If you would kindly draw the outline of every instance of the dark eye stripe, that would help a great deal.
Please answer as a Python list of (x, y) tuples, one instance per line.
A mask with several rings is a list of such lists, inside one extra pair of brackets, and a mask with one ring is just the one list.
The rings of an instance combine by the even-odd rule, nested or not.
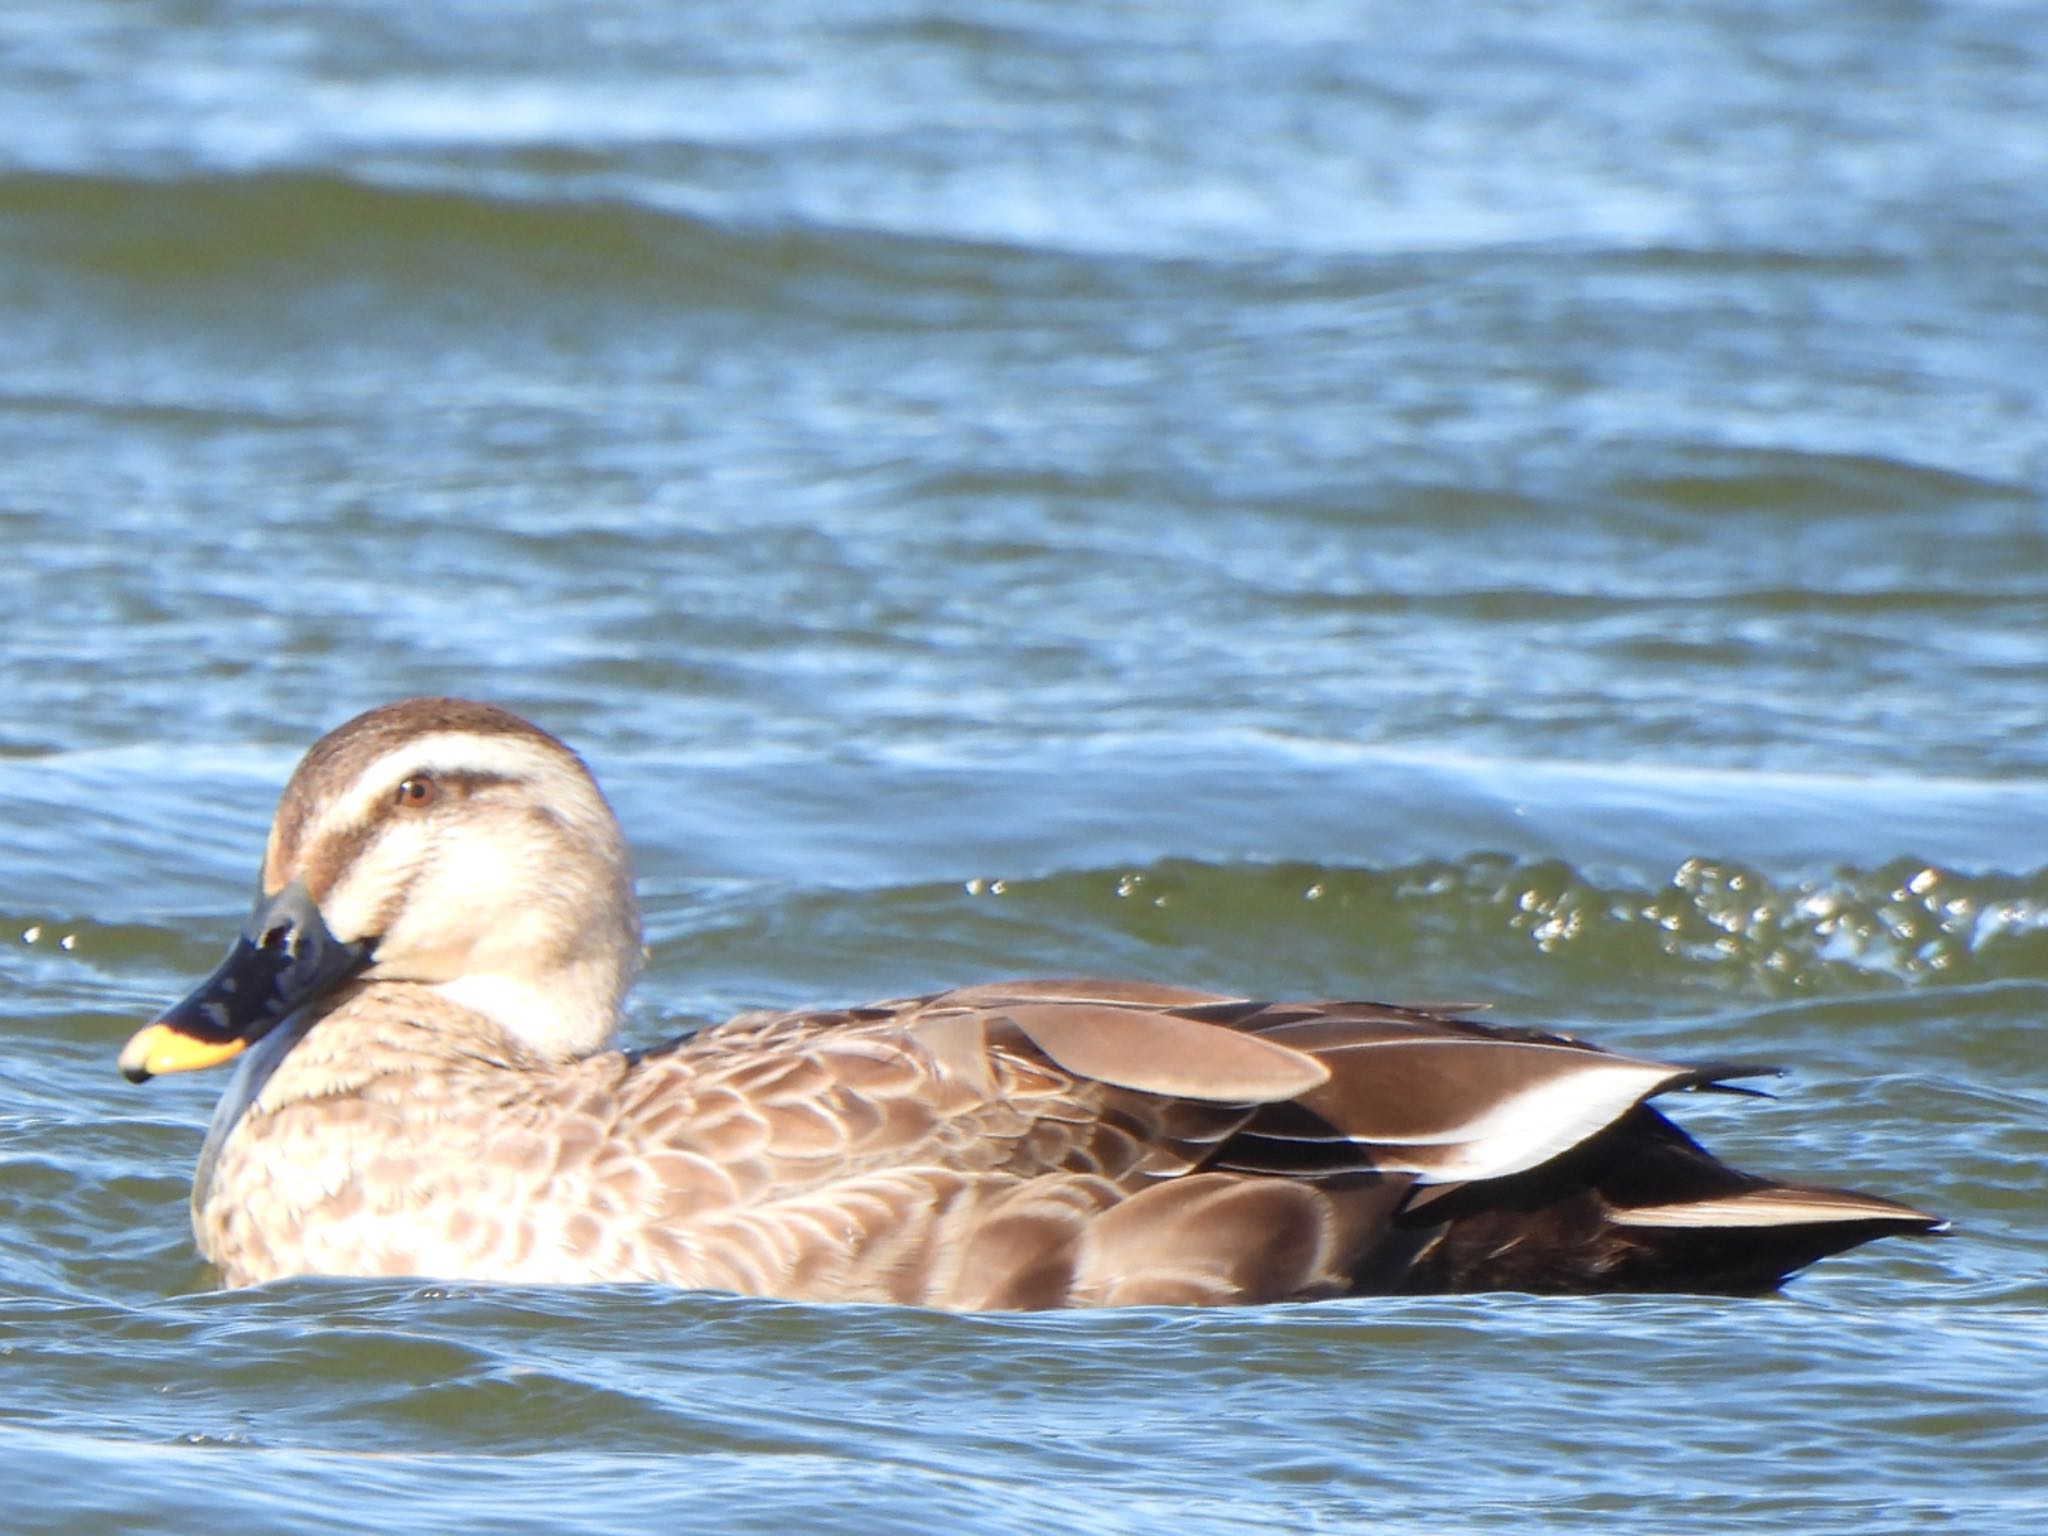
[[(302, 862), (298, 875), (315, 904), (321, 902), (355, 860), (375, 838), (389, 818), (414, 814), (427, 806), (400, 803), (395, 791), (378, 801), (370, 818), (322, 839), (302, 851)], [(489, 787), (517, 782), (512, 776), (481, 771), (460, 771), (449, 773), (411, 773), (404, 782), (423, 778), (437, 787), (440, 800), (452, 795), (462, 799)]]
[(339, 834), (317, 842), (306, 851), (298, 876), (315, 905), (322, 903), (343, 872), (352, 864), (365, 846), (375, 837), (384, 816), (380, 808), (380, 814), (371, 820), (350, 826)]
[(514, 776), (482, 771), (456, 771), (429, 776), (443, 791), (465, 797), (484, 789), (519, 782)]

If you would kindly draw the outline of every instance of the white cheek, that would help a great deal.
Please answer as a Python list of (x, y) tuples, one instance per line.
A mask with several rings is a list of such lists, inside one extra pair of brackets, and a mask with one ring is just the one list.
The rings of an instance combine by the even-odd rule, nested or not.
[(387, 915), (403, 896), (410, 876), (425, 848), (423, 828), (395, 823), (386, 827), (365, 851), (355, 859), (321, 901), (321, 911), (330, 931), (345, 943), (376, 935)]
[(448, 914), (460, 909), (457, 903), (471, 907), (492, 906), (510, 892), (518, 878), (519, 850), (507, 839), (466, 832), (436, 839), (433, 861), (425, 882), (423, 905), (432, 902)]
[(528, 958), (553, 945), (553, 914), (545, 901), (535, 899), (536, 870), (547, 868), (547, 851), (538, 840), (503, 825), (462, 825), (437, 837), (419, 867), (422, 875), (408, 894), (405, 908), (379, 947), (380, 961), (399, 961), (406, 953), (435, 956), (438, 970), (456, 971), (489, 965), (506, 956)]

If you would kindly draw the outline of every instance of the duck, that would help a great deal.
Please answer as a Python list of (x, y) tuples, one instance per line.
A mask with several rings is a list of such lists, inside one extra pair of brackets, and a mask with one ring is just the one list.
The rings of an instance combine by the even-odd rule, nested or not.
[(287, 781), (267, 839), (254, 909), (215, 971), (131, 1037), (118, 1060), (130, 1081), (235, 1063), (197, 1161), (190, 1208), (197, 1247), (228, 1288), (312, 1275), (546, 1285), (641, 1283), (815, 1302), (869, 1302), (961, 1311), (1242, 1304), (1417, 1293), (1770, 1292), (1810, 1263), (1879, 1237), (1942, 1231), (1939, 1217), (1887, 1198), (1739, 1172), (1711, 1155), (1651, 1101), (1680, 1092), (1756, 1093), (1746, 1082), (1776, 1069), (1743, 1062), (1662, 1063), (1547, 1030), (1471, 1019), (1472, 1007), (1256, 999), (1144, 980), (993, 981), (855, 1006), (752, 1011), (646, 1049), (615, 1043), (644, 949), (625, 837), (593, 775), (570, 746), (518, 715), (487, 703), (433, 696), (371, 708), (317, 740)]

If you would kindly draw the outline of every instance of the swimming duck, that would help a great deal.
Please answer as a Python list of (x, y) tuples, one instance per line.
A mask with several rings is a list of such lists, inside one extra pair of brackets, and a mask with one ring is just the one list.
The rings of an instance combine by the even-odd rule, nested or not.
[(466, 700), (418, 697), (371, 710), (318, 740), (288, 780), (268, 840), (254, 912), (217, 970), (128, 1042), (119, 1064), (132, 1081), (239, 1059), (200, 1156), (191, 1206), (199, 1249), (232, 1287), (303, 1273), (547, 1283), (638, 1281), (803, 1299), (889, 1302), (958, 1309), (1265, 1302), (1351, 1294), (1482, 1290), (1766, 1292), (1812, 1261), (1879, 1236), (1937, 1230), (1938, 1218), (1890, 1199), (1745, 1175), (1715, 1160), (1647, 1101), (1678, 1089), (1729, 1090), (1764, 1067), (1663, 1064), (1539, 1030), (1473, 1022), (1448, 1009), (1339, 1001), (1268, 1002), (1146, 982), (1046, 980), (983, 984), (845, 1009), (751, 1013), (646, 1051), (612, 1044), (642, 947), (621, 829), (591, 774), (567, 745), (510, 712)]

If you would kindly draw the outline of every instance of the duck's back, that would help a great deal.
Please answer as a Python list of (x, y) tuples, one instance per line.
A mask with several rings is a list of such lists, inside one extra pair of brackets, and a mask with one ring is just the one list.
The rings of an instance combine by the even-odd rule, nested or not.
[(873, 1300), (956, 1308), (1247, 1302), (1395, 1290), (1766, 1290), (1811, 1260), (1887, 1232), (1929, 1229), (1934, 1219), (1886, 1200), (1757, 1180), (1721, 1166), (1642, 1101), (1668, 1089), (1709, 1085), (1746, 1068), (1682, 1068), (1616, 1056), (1564, 1038), (1363, 1003), (1268, 1004), (1162, 987), (1092, 981), (985, 986), (845, 1011), (749, 1015), (639, 1056), (606, 1052), (564, 1065), (527, 1061), (419, 988), (372, 988), (251, 1069), (261, 1082), (222, 1135), (194, 1201), (202, 1246), (234, 1284), (302, 1271), (544, 1282), (644, 1280), (813, 1300)]

